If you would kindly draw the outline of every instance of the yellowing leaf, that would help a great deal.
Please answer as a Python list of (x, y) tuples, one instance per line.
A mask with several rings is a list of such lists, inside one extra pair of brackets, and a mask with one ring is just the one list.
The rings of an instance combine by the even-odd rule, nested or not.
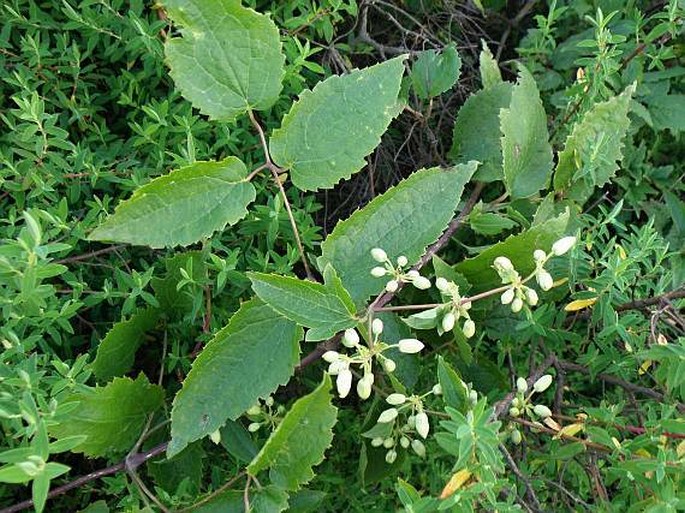
[(452, 495), (462, 486), (469, 480), (472, 474), (468, 469), (462, 469), (454, 474), (445, 486), (440, 495), (440, 499), (446, 499)]
[(647, 361), (643, 362), (638, 371), (639, 376), (640, 375), (644, 375), (648, 370), (651, 366), (653, 362), (652, 360), (645, 360)]
[(581, 310), (586, 308), (595, 304), (598, 298), (594, 296), (594, 298), (575, 300), (565, 306), (564, 310), (568, 312), (572, 312)]
[(574, 423), (562, 427), (559, 431), (554, 437), (554, 439), (557, 439), (565, 437), (563, 436), (570, 437), (574, 436), (580, 432), (584, 429), (584, 424), (580, 423)]

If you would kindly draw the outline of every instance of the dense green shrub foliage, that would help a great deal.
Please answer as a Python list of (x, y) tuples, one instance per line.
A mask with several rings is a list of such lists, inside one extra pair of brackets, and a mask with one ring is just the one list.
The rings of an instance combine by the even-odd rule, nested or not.
[(10, 1), (0, 6), (0, 296), (2, 359), (0, 370), (0, 512), (21, 511), (295, 511), (685, 511), (685, 143), (685, 79), (682, 0), (657, 3), (577, 0), (525, 3), (518, 11), (499, 2), (304, 0), (169, 0), (158, 5), (120, 0)]

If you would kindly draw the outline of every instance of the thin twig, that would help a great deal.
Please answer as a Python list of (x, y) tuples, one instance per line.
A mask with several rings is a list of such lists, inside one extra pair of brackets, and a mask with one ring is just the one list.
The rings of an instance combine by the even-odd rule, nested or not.
[(74, 256), (55, 261), (55, 263), (60, 264), (66, 264), (89, 259), (99, 255), (106, 254), (111, 252), (115, 252), (120, 249), (124, 248), (126, 245), (123, 244), (111, 246), (98, 250), (79, 255)]
[(526, 490), (526, 499), (531, 502), (533, 507), (533, 511), (539, 512), (542, 511), (542, 507), (536, 495), (530, 480), (521, 472), (512, 456), (504, 445), (500, 442), (499, 447), (500, 452), (504, 455), (507, 464), (512, 471), (523, 483)]

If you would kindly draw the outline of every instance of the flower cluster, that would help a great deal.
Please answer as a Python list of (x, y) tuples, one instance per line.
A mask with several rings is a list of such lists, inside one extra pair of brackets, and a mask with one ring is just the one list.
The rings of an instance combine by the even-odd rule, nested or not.
[(336, 351), (328, 351), (321, 356), (329, 365), (328, 371), (330, 375), (336, 376), (336, 386), (340, 398), (346, 398), (352, 388), (353, 376), (351, 367), (357, 365), (363, 373), (357, 384), (356, 391), (360, 399), (365, 400), (370, 397), (374, 381), (373, 366), (374, 359), (381, 365), (386, 372), (391, 373), (396, 369), (395, 361), (382, 354), (389, 349), (397, 348), (400, 352), (410, 354), (418, 353), (424, 348), (424, 344), (419, 340), (410, 338), (400, 340), (397, 344), (387, 344), (380, 340), (383, 330), (383, 322), (379, 319), (374, 319), (371, 326), (372, 341), (368, 346), (360, 343), (360, 338), (358, 332), (352, 328), (346, 330), (342, 339), (342, 345), (355, 351), (352, 355), (343, 354)]
[(502, 304), (509, 305), (514, 313), (518, 313), (523, 307), (524, 303), (534, 307), (538, 302), (538, 295), (535, 290), (525, 285), (530, 279), (535, 278), (540, 288), (544, 291), (551, 289), (554, 285), (553, 277), (544, 267), (550, 258), (563, 255), (571, 249), (576, 242), (576, 237), (570, 236), (558, 240), (553, 245), (549, 254), (537, 248), (533, 253), (536, 267), (532, 274), (523, 280), (507, 257), (501, 256), (496, 258), (493, 263), (493, 267), (499, 275), (503, 284), (508, 285), (502, 293), (500, 298)]
[(425, 290), (431, 288), (431, 281), (420, 275), (418, 271), (414, 270), (405, 271), (408, 261), (407, 257), (403, 255), (399, 256), (396, 260), (396, 266), (392, 264), (385, 251), (380, 248), (375, 248), (371, 250), (371, 257), (377, 262), (384, 265), (371, 268), (371, 275), (377, 278), (389, 276), (390, 278), (385, 287), (385, 291), (393, 293), (397, 291), (401, 283), (410, 283), (420, 290)]
[(285, 413), (285, 407), (281, 405), (276, 406), (273, 397), (269, 397), (264, 400), (264, 404), (256, 403), (246, 411), (246, 415), (251, 422), (248, 426), (248, 431), (252, 432), (256, 432), (263, 426), (267, 426), (273, 429), (282, 419), (282, 417)]
[[(430, 430), (430, 424), (428, 416), (424, 409), (423, 399), (430, 394), (439, 395), (443, 393), (440, 384), (436, 384), (430, 392), (421, 396), (415, 395), (410, 396), (400, 393), (392, 393), (385, 399), (390, 407), (382, 412), (377, 419), (377, 424), (373, 431), (384, 432), (384, 436), (374, 436), (371, 441), (371, 445), (375, 447), (382, 446), (388, 450), (385, 457), (386, 462), (391, 464), (396, 460), (398, 448), (405, 449), (411, 448), (419, 457), (424, 457), (426, 453), (425, 445), (420, 439), (426, 439)], [(400, 417), (404, 417), (403, 422), (399, 421)]]
[(448, 332), (454, 329), (460, 319), (465, 319), (460, 329), (466, 338), (471, 338), (475, 333), (476, 329), (474, 321), (470, 318), (469, 311), (472, 305), (471, 301), (464, 301), (460, 294), (458, 285), (441, 277), (436, 279), (435, 284), (444, 299), (450, 300), (442, 306), (444, 313), (441, 322), (441, 328), (443, 332)]
[[(513, 400), (509, 411), (509, 415), (514, 418), (526, 415), (532, 420), (540, 420), (545, 421), (551, 417), (552, 413), (548, 407), (542, 404), (533, 404), (531, 399), (534, 394), (543, 392), (551, 385), (553, 378), (550, 374), (545, 374), (535, 381), (530, 392), (526, 378), (519, 377), (516, 382), (517, 393)], [(514, 427), (511, 432), (511, 439), (513, 443), (518, 444), (521, 442), (521, 432)]]

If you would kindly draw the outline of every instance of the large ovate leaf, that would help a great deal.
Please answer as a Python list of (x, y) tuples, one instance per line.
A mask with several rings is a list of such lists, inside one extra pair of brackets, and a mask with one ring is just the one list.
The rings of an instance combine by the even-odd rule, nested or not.
[(441, 51), (433, 50), (428, 50), (421, 52), (412, 67), (410, 76), (415, 91), (418, 97), (425, 100), (438, 96), (452, 88), (459, 79), (461, 66), (461, 60), (454, 44), (450, 44)]
[(634, 85), (628, 87), (623, 93), (606, 101), (595, 104), (574, 127), (567, 139), (563, 151), (559, 153), (558, 163), (554, 179), (554, 186), (556, 191), (565, 191), (568, 197), (579, 200), (585, 200), (595, 187), (603, 185), (613, 177), (619, 167), (618, 162), (622, 157), (623, 139), (630, 124), (628, 114), (632, 95), (636, 89)]
[(252, 287), (259, 298), (280, 314), (297, 323), (310, 329), (307, 333), (307, 340), (313, 341), (322, 340), (329, 338), (339, 331), (352, 327), (356, 324), (354, 304), (348, 294), (343, 288), (340, 292), (331, 286), (285, 276), (252, 272), (247, 274), (252, 283)]
[(65, 438), (70, 436), (85, 435), (86, 439), (71, 451), (84, 453), (92, 457), (106, 456), (127, 451), (133, 446), (140, 435), (146, 421), (147, 415), (153, 412), (162, 405), (164, 396), (163, 390), (156, 385), (150, 384), (145, 375), (141, 374), (134, 380), (127, 378), (116, 378), (104, 387), (97, 387), (88, 392), (82, 392), (70, 397), (59, 406), (66, 407), (64, 415), (58, 414), (56, 419), (58, 423), (48, 428), (54, 438)]
[(147, 331), (155, 327), (160, 317), (160, 311), (155, 308), (147, 308), (136, 313), (126, 320), (120, 321), (113, 326), (98, 346), (96, 357), (92, 365), (95, 376), (102, 381), (106, 381), (116, 376), (120, 376), (131, 370), (135, 359), (136, 352), (143, 342)]
[(263, 110), (272, 106), (278, 98), (284, 73), (284, 62), (278, 29), (269, 17), (242, 6), (240, 0), (164, 0), (164, 5), (168, 14), (181, 28), (182, 37), (171, 37), (164, 47), (171, 75), (184, 97), (205, 114), (214, 119), (229, 121), (250, 109)]
[(482, 252), (478, 256), (463, 261), (456, 265), (455, 270), (463, 275), (473, 286), (472, 292), (476, 293), (495, 288), (501, 285), (501, 279), (492, 266), (494, 259), (499, 256), (505, 256), (509, 258), (518, 272), (524, 277), (535, 269), (533, 255), (534, 249), (541, 249), (548, 252), (554, 242), (564, 235), (569, 219), (569, 210), (555, 218), (549, 220), (520, 233), (509, 237), (503, 241), (492, 246)]
[(506, 82), (501, 82), (470, 96), (459, 110), (453, 131), (453, 140), (449, 155), (453, 162), (467, 162), (471, 160), (478, 160), (481, 164), (474, 178), (481, 181), (490, 182), (503, 179), (502, 162), (502, 154), (500, 136), (500, 110), (508, 106), (510, 102), (513, 84)]
[(260, 398), (268, 396), (279, 386), (287, 382), (299, 360), (299, 343), (303, 336), (302, 329), (257, 299), (243, 303), (231, 319), (228, 325), (216, 334), (193, 363), (192, 367), (174, 401), (171, 417), (171, 439), (167, 451), (169, 458), (179, 452), (189, 443), (217, 430), (229, 419), (234, 420)]
[(131, 198), (119, 204), (114, 213), (90, 234), (90, 240), (123, 242), (158, 248), (192, 244), (243, 218), (247, 212), (246, 208), (255, 198), (255, 188), (246, 180), (247, 172), (243, 163), (235, 157), (230, 157), (220, 162), (197, 162), (155, 179), (135, 191)]
[(288, 114), (284, 117), (280, 128), (274, 131), (270, 141), (270, 149), (273, 160), (280, 166), (290, 171), (293, 184), (303, 190), (314, 190), (332, 187), (343, 178), (348, 178), (366, 165), (365, 159), (376, 147), (393, 118), (399, 113), (398, 98), (403, 71), (405, 57), (398, 57), (379, 64), (341, 76), (333, 76), (317, 84), (313, 90), (303, 92)]
[(501, 142), (505, 183), (507, 190), (513, 199), (532, 196), (547, 185), (552, 171), (553, 157), (547, 126), (547, 119), (534, 78), (526, 68), (521, 65), (519, 79), (512, 92), (510, 106), (500, 112), (500, 127), (502, 134)]
[(685, 94), (659, 94), (657, 95), (652, 95), (646, 98), (646, 102), (653, 121), (654, 128), (658, 130), (668, 129), (675, 133), (685, 130)]
[(323, 382), (311, 393), (297, 400), (246, 470), (253, 476), (269, 468), (272, 483), (288, 490), (295, 490), (315, 476), (311, 468), (323, 461), (325, 451), (329, 446), (333, 437), (332, 429), (337, 419), (337, 408), (331, 404), (331, 378), (325, 373)]
[(322, 255), (319, 260), (320, 269), (330, 263), (337, 271), (343, 284), (357, 305), (363, 304), (367, 298), (382, 291), (387, 280), (371, 277), (370, 270), (377, 264), (370, 255), (370, 250), (375, 247), (383, 248), (392, 259), (405, 254), (411, 263), (417, 261), (428, 246), (438, 238), (450, 221), (459, 203), (463, 188), (478, 167), (475, 161), (448, 169), (433, 168), (418, 171), (373, 200), (366, 206), (338, 224), (322, 245)]

